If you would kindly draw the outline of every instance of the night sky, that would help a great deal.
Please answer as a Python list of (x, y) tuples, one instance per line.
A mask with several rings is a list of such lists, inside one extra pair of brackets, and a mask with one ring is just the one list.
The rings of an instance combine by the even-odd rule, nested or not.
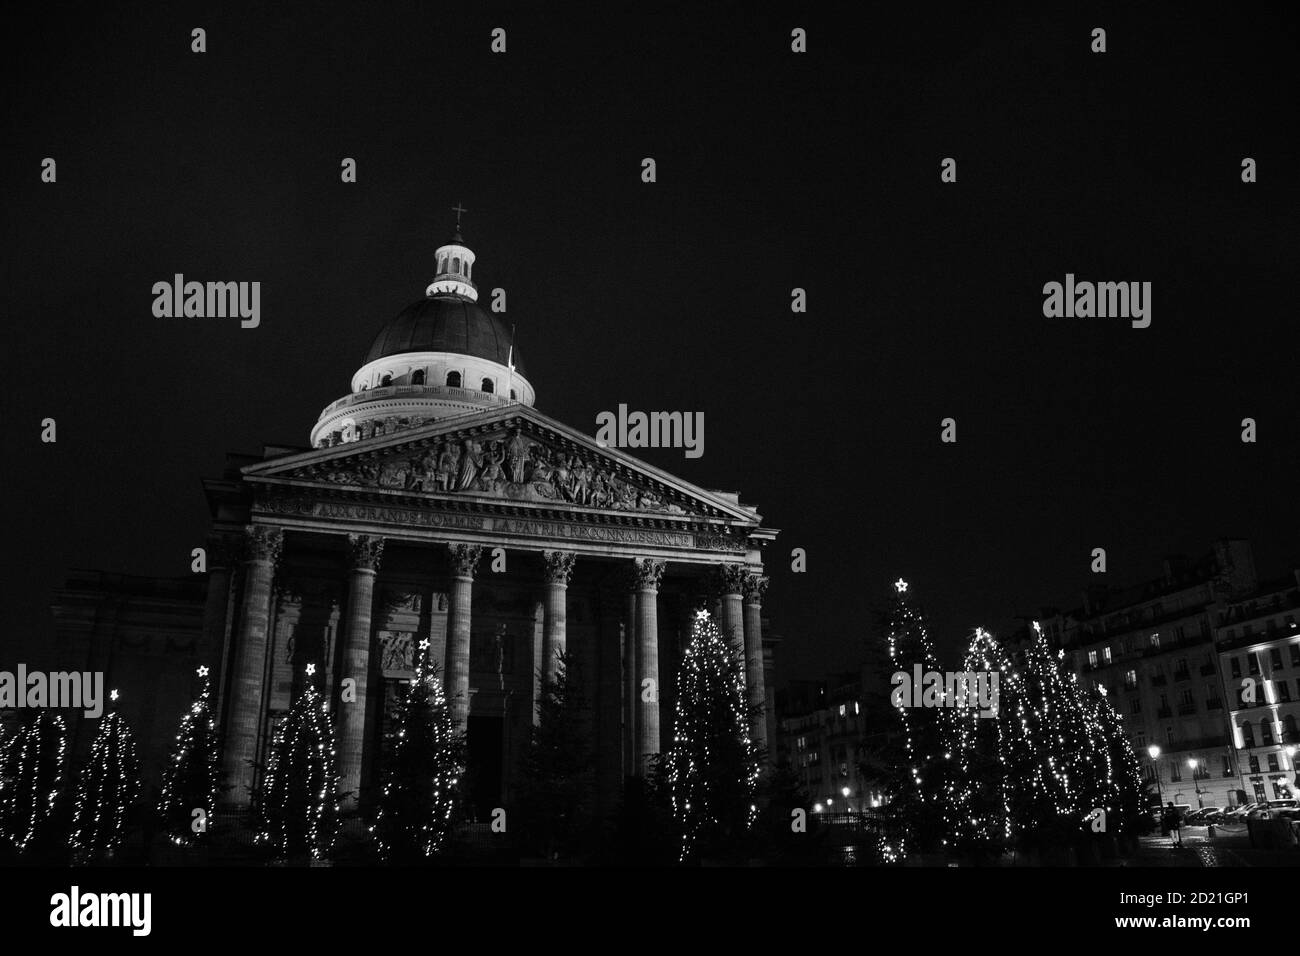
[[(999, 629), (1049, 603), (1072, 602), (1089, 582), (1089, 551), (1105, 546), (1115, 585), (1158, 576), (1162, 555), (1205, 552), (1220, 535), (1251, 538), (1264, 577), (1285, 575), (1298, 560), (1296, 259), (1295, 20), (1264, 12), (1140, 19), (1107, 7), (1019, 19), (982, 7), (959, 17), (919, 8), (908, 23), (785, 7), (775, 19), (750, 5), (642, 6), (637, 13), (578, 15), (555, 5), (336, 5), (246, 11), (170, 4), (156, 13), (48, 7), (10, 36), (3, 163), (7, 548), (0, 663), (41, 662), (53, 632), (48, 603), (71, 567), (182, 577), (209, 524), (200, 478), (220, 476), (227, 450), (257, 452), (263, 444), (304, 445), (321, 408), (344, 394), (377, 329), (423, 293), (459, 201), (481, 291), (503, 286), (540, 411), (591, 434), (601, 409), (704, 411), (705, 456), (643, 451), (643, 458), (703, 487), (740, 491), (781, 534), (767, 557), (780, 682), (853, 665), (891, 580), (905, 575), (933, 614), (935, 640), (950, 654), (977, 623)], [(1138, 331), (1122, 319), (1044, 319), (1042, 285), (1070, 272), (1083, 280), (1153, 282), (1152, 327)], [(262, 326), (245, 331), (236, 319), (154, 319), (151, 286), (180, 272), (190, 280), (262, 282)], [(958, 444), (940, 444), (940, 419), (957, 419)], [(1259, 444), (1239, 441), (1244, 416), (1259, 420)], [(808, 54), (789, 52), (794, 26), (808, 29)], [(808, 573), (790, 573), (792, 547), (808, 549)], [(940, 160), (957, 158), (958, 183), (940, 183)], [(790, 313), (790, 289), (807, 289), (808, 313)], [(1108, 53), (1088, 51), (1094, 26), (1107, 28)], [(190, 29), (206, 28), (208, 53), (190, 53)], [(58, 444), (41, 444), (40, 421), (57, 419)], [(357, 159), (359, 182), (340, 183), (342, 158)], [(58, 183), (39, 182), (43, 157), (57, 159)], [(1257, 159), (1259, 182), (1241, 183), (1242, 157)], [(507, 29), (507, 54), (489, 52), (495, 26)], [(641, 183), (642, 158), (656, 158), (658, 183)]]

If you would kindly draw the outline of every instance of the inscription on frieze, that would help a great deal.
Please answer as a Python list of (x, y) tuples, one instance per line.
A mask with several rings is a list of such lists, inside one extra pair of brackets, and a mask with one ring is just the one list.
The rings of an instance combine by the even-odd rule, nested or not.
[(744, 551), (744, 540), (717, 533), (703, 534), (669, 529), (633, 528), (556, 520), (458, 515), (416, 509), (338, 502), (322, 502), (299, 498), (274, 498), (258, 503), (259, 510), (281, 515), (436, 529), (473, 531), (489, 535), (537, 537), (546, 540), (563, 540), (695, 550), (728, 551)]

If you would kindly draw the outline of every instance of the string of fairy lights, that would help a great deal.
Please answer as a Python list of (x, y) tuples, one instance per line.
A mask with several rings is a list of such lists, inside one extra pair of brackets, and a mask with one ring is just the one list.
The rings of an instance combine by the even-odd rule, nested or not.
[(337, 827), (338, 810), (337, 793), (338, 773), (332, 726), (322, 696), (315, 686), (315, 664), (306, 664), (304, 688), (294, 701), (285, 719), (276, 732), (259, 802), (259, 841), (269, 844), (280, 857), (308, 854), (318, 860), (327, 857), (332, 849)]
[(375, 821), (370, 828), (383, 859), (390, 860), (398, 849), (414, 847), (419, 857), (431, 858), (443, 849), (449, 836), (461, 773), (452, 718), (443, 684), (428, 654), (429, 640), (420, 641), (415, 674), (401, 703), (394, 730), (390, 733), (390, 754)]
[[(215, 808), (218, 788), (219, 758), (216, 727), (211, 707), (211, 684), (208, 667), (203, 664), (195, 672), (201, 682), (199, 692), (190, 709), (182, 716), (171, 759), (164, 769), (159, 811), (168, 839), (178, 846), (188, 846), (200, 841), (208, 832), (207, 822), (211, 820)], [(195, 810), (202, 811), (203, 827), (195, 830)]]
[[(674, 816), (680, 835), (679, 862), (686, 863), (696, 856), (706, 831), (720, 825), (729, 813), (742, 818), (746, 826), (752, 826), (758, 811), (753, 797), (760, 773), (746, 719), (744, 679), (733, 652), (707, 610), (697, 610), (690, 639), (679, 666), (673, 742), (666, 761)], [(714, 748), (727, 743), (737, 744), (741, 758), (735, 788), (748, 807), (722, 807), (723, 795), (715, 791), (710, 772), (712, 764), (727, 759)]]
[[(74, 861), (87, 862), (112, 858), (122, 844), (128, 815), (139, 794), (139, 762), (133, 737), (123, 718), (114, 710), (102, 717), (91, 748), (88, 764), (81, 773), (74, 813), (74, 823), (70, 840)], [(116, 704), (119, 694), (113, 689), (109, 699)]]
[(20, 853), (25, 852), (49, 827), (62, 793), (67, 741), (66, 727), (61, 716), (43, 709), (7, 742), (0, 758), (0, 834)]

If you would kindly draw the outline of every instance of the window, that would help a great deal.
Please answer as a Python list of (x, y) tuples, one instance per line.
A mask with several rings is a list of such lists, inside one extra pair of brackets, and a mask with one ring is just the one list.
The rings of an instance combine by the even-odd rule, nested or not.
[(413, 372), (411, 379), (411, 385), (422, 386), (425, 384), (426, 373), (422, 368)]
[(1279, 702), (1290, 702), (1291, 698), (1290, 685), (1285, 681), (1277, 681), (1275, 685)]
[(1177, 782), (1181, 781), (1181, 766), (1179, 761), (1174, 760), (1170, 762), (1170, 778), (1172, 782)]
[(1141, 701), (1139, 697), (1130, 698), (1130, 714), (1137, 714), (1141, 713)]
[(1125, 675), (1125, 685), (1130, 688), (1135, 688), (1137, 684), (1136, 670), (1128, 670)]
[(1267, 755), (1268, 765), (1269, 772), (1277, 772), (1279, 769), (1278, 761), (1276, 753), (1271, 753)]
[(1111, 648), (1108, 646), (1104, 647), (1102, 652), (1102, 656), (1106, 664), (1110, 664), (1112, 660)]
[(1231, 761), (1228, 755), (1222, 755), (1222, 776), (1227, 777), (1232, 776), (1232, 770)]
[(1300, 643), (1292, 643), (1289, 648), (1291, 666), (1300, 667)]
[(1180, 707), (1194, 707), (1195, 703), (1191, 689), (1182, 689), (1180, 697)]
[(1283, 661), (1280, 647), (1272, 647), (1270, 653), (1270, 659), (1273, 669), (1279, 669), (1283, 667)]
[(1160, 648), (1160, 638), (1158, 633), (1150, 635), (1150, 646), (1153, 648)]
[(1230, 660), (1230, 670), (1232, 678), (1237, 679), (1241, 677), (1241, 668), (1240, 659), (1234, 655)]
[(1254, 748), (1255, 746), (1253, 731), (1253, 725), (1247, 722), (1242, 724), (1243, 741), (1245, 748)]
[(1259, 659), (1257, 653), (1251, 651), (1247, 656), (1249, 666), (1250, 674), (1254, 675), (1258, 675), (1261, 671)]
[(481, 385), (481, 391), (488, 393), (494, 393), (494, 383), (492, 379), (488, 378), (483, 378)]
[(843, 718), (846, 714), (846, 705), (842, 704), (839, 707), (839, 716)]
[(509, 396), (510, 400), (517, 400), (517, 394), (515, 389), (510, 389)]
[(1260, 772), (1258, 756), (1251, 754), (1248, 759), (1250, 773), (1256, 774)]
[(1297, 721), (1294, 714), (1289, 714), (1285, 716), (1283, 721), (1286, 737), (1289, 742), (1294, 742), (1300, 739), (1298, 736)]
[(1267, 746), (1274, 743), (1273, 734), (1273, 726), (1271, 720), (1265, 718), (1260, 720), (1260, 730), (1262, 743)]
[(380, 386), (383, 387), (390, 386), (392, 383), (392, 373), (385, 373), (382, 377), (380, 382)]
[(1098, 659), (1097, 651), (1092, 650), (1088, 652), (1088, 663), (1090, 667), (1097, 667)]
[(452, 270), (455, 274), (460, 272), (460, 258), (455, 256), (452, 260)]
[(451, 371), (447, 373), (445, 383), (447, 387), (453, 387), (457, 388), (461, 387), (461, 373), (458, 371)]

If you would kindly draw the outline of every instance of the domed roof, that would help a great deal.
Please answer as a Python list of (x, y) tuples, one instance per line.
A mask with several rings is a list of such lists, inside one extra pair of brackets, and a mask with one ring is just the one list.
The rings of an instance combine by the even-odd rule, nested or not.
[(525, 368), (517, 348), (511, 360), (511, 328), (495, 315), (484, 311), (474, 302), (460, 296), (440, 295), (421, 299), (407, 307), (379, 331), (367, 354), (366, 363), (389, 356), (409, 352), (447, 352), (479, 357), (507, 366), (512, 359), (518, 373), (526, 376)]

